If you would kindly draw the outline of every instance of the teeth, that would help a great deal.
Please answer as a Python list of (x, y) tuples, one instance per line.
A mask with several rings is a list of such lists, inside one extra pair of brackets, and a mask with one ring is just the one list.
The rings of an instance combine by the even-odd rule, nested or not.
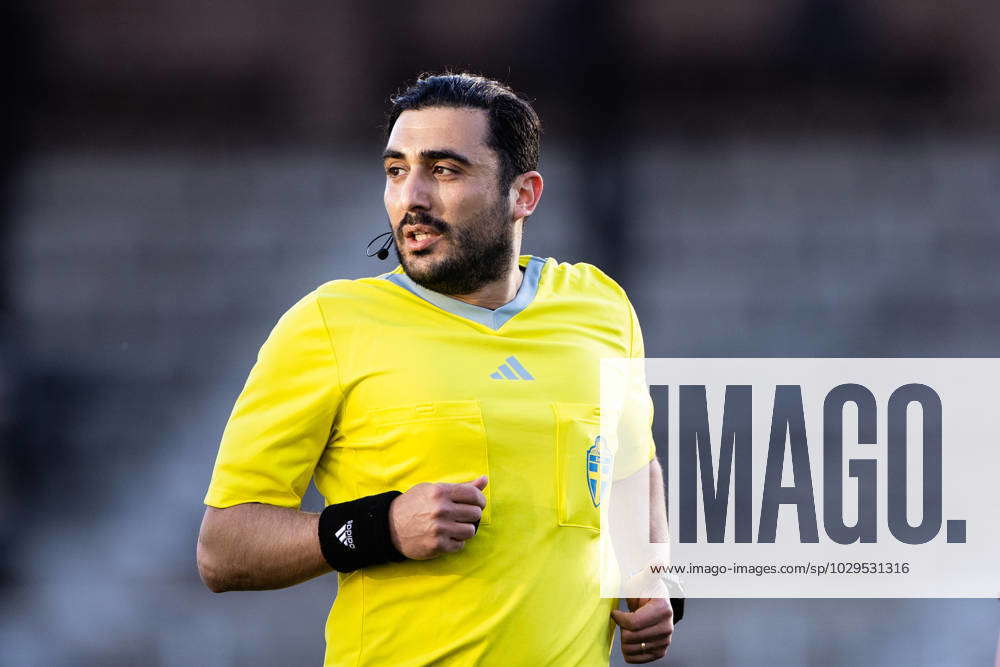
[(414, 238), (416, 241), (420, 241), (429, 236), (429, 235), (425, 233), (418, 232), (414, 234)]

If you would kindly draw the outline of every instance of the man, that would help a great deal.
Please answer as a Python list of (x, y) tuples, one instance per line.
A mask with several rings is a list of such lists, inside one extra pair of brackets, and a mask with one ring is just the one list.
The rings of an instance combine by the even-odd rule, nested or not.
[[(538, 171), (539, 121), (532, 107), (501, 84), (476, 75), (426, 76), (393, 100), (383, 161), (386, 178), (384, 201), (401, 268), (377, 278), (328, 282), (284, 314), (265, 344), (232, 413), (221, 443), (198, 544), (199, 572), (212, 591), (280, 588), (338, 569), (339, 589), (327, 625), (326, 665), (512, 664), (548, 665), (607, 664), (615, 622), (622, 627), (622, 651), (629, 662), (648, 662), (664, 655), (674, 626), (668, 599), (630, 599), (628, 613), (600, 595), (598, 565), (600, 484), (587, 471), (599, 440), (599, 358), (644, 355), (635, 314), (621, 288), (595, 268), (519, 255), (523, 226), (540, 201), (544, 183)], [(648, 475), (663, 488), (649, 433), (651, 407), (639, 404), (641, 461), (623, 464), (622, 475)], [(311, 477), (329, 505), (320, 515), (299, 511), (302, 496)], [(652, 532), (662, 534), (665, 524), (661, 497)]]

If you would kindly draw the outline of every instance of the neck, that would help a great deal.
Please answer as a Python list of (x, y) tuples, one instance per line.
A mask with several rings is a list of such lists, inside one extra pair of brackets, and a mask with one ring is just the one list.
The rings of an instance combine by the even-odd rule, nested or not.
[(492, 310), (499, 308), (514, 299), (520, 287), (523, 277), (523, 273), (519, 266), (515, 255), (509, 269), (503, 278), (488, 284), (469, 294), (460, 295), (456, 294), (448, 295), (458, 300), (474, 305)]
[(513, 251), (506, 273), (498, 280), (487, 284), (472, 293), (463, 295), (453, 294), (448, 296), (479, 307), (495, 310), (514, 299), (522, 282), (523, 274), (518, 263), (521, 248), (522, 234), (521, 220), (515, 223), (513, 243)]

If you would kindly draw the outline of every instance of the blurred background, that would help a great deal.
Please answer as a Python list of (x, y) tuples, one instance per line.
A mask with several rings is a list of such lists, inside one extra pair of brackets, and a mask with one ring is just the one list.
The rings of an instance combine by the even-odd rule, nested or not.
[[(544, 123), (545, 198), (526, 228), (525, 252), (598, 264), (627, 287), (644, 326), (647, 356), (1000, 356), (1000, 150), (1000, 4), (983, 0), (759, 0), (423, 2), (397, 4), (323, 1), (9, 0), (3, 4), (4, 133), (0, 189), (0, 662), (6, 665), (320, 665), (325, 618), (336, 588), (332, 576), (277, 592), (210, 594), (198, 580), (193, 556), (204, 496), (223, 426), (262, 341), (283, 311), (320, 282), (389, 270), (363, 253), (366, 242), (384, 229), (381, 128), (387, 97), (424, 70), (469, 69), (505, 80), (534, 101)], [(984, 665), (994, 660), (1000, 611), (994, 600), (703, 600), (690, 603), (667, 665)]]

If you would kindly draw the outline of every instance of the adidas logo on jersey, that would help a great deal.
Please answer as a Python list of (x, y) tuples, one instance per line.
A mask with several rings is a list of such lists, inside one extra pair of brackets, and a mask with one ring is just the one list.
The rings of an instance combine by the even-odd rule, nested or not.
[(504, 363), (499, 366), (498, 370), (490, 375), (490, 378), (497, 380), (534, 380), (534, 378), (516, 358), (512, 355), (507, 358)]
[(349, 520), (336, 531), (335, 535), (344, 545), (353, 550), (356, 548), (352, 536), (352, 530), (353, 520)]

